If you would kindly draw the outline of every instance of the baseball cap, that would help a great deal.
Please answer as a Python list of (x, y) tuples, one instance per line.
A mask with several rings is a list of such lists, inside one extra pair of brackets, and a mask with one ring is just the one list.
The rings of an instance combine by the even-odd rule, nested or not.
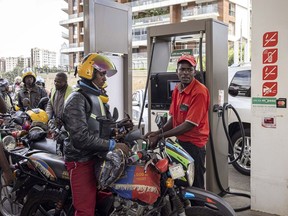
[(195, 58), (191, 55), (183, 55), (178, 59), (177, 63), (178, 63), (182, 61), (188, 61), (194, 68), (197, 64)]

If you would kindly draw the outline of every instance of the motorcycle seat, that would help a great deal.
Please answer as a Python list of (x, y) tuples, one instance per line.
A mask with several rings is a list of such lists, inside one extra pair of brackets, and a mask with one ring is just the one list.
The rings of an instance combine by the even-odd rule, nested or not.
[(44, 152), (39, 152), (35, 153), (30, 156), (29, 157), (39, 169), (43, 174), (51, 180), (55, 180), (56, 178), (65, 179), (69, 179), (69, 175), (65, 165), (64, 158), (61, 156)]
[(32, 142), (29, 144), (31, 149), (36, 149), (46, 151), (53, 154), (56, 154), (56, 141), (52, 139), (46, 138), (41, 140), (40, 140), (33, 142)]

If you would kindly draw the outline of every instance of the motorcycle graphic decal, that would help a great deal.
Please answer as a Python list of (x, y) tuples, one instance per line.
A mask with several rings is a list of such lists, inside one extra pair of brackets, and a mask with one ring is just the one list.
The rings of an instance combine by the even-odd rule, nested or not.
[(28, 165), (31, 169), (35, 169), (33, 168), (35, 167), (40, 170), (42, 174), (43, 174), (48, 178), (53, 181), (55, 181), (57, 178), (53, 170), (52, 169), (45, 161), (31, 157), (30, 158), (32, 163), (33, 161), (33, 165), (29, 163)]
[(119, 194), (119, 196), (123, 197), (127, 199), (139, 200), (149, 204), (153, 204), (157, 199), (160, 195), (160, 174), (157, 173), (153, 167), (150, 166), (149, 165), (145, 173), (144, 166), (138, 165), (127, 166), (123, 177), (116, 181), (112, 188), (115, 192)]

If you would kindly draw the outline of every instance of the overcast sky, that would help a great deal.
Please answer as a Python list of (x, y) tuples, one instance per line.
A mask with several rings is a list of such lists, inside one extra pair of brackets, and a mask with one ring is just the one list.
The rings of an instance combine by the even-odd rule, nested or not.
[(21, 55), (25, 57), (30, 56), (30, 49), (36, 47), (42, 49), (46, 49), (57, 52), (57, 61), (59, 57), (58, 54), (64, 39), (62, 39), (62, 33), (65, 29), (59, 25), (59, 21), (67, 19), (67, 15), (61, 9), (69, 6), (67, 4), (64, 0), (0, 0), (0, 19), (1, 23), (0, 28), (1, 28), (0, 35), (0, 57), (17, 57)]

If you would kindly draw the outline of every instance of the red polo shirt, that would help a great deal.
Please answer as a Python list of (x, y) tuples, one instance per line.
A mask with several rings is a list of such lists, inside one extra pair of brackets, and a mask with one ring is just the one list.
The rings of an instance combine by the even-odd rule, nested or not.
[(181, 135), (177, 136), (178, 139), (185, 142), (190, 142), (194, 144), (199, 147), (203, 147), (207, 143), (209, 136), (209, 121), (208, 112), (210, 100), (209, 92), (207, 88), (197, 80), (194, 78), (192, 82), (180, 93), (179, 87), (180, 83), (174, 90), (172, 96), (172, 101), (169, 112), (172, 117), (173, 115), (173, 128), (181, 124), (185, 121), (189, 122), (195, 125), (191, 130)]

